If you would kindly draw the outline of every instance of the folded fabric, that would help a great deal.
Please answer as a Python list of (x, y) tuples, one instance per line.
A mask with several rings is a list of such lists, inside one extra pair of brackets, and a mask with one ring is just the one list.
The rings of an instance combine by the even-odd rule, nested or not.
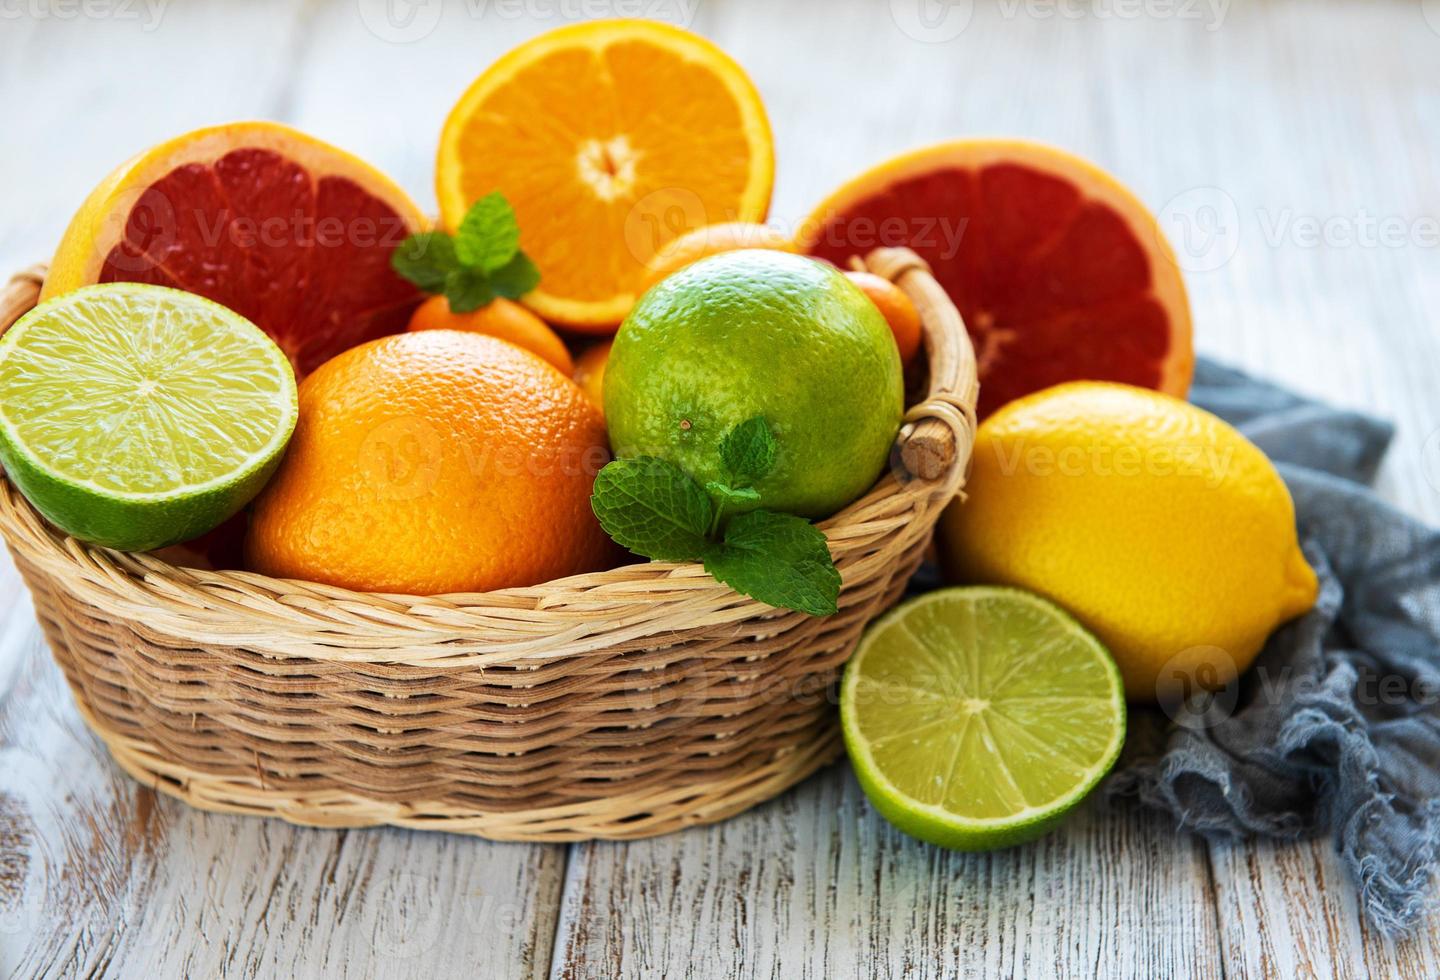
[(1132, 760), (1108, 783), (1111, 795), (1131, 795), (1176, 819), (1181, 827), (1209, 834), (1283, 837), (1328, 834), (1355, 878), (1366, 915), (1383, 933), (1400, 933), (1416, 923), (1431, 906), (1433, 872), (1440, 840), (1440, 533), (1397, 511), (1368, 489), (1393, 434), (1391, 425), (1358, 413), (1328, 408), (1236, 371), (1201, 360), (1192, 391), (1193, 402), (1232, 422), (1276, 462), (1294, 497), (1301, 543), (1322, 584), (1315, 609), (1275, 631), (1251, 669), (1229, 690), (1172, 711), (1173, 724), (1160, 755)]

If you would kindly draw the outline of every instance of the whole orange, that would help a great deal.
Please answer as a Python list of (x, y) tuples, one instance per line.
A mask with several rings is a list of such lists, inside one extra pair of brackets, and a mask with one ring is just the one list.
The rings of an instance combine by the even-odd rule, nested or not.
[(594, 345), (581, 354), (575, 363), (575, 369), (572, 377), (597, 407), (603, 412), (603, 387), (605, 371), (613, 341), (604, 341)]
[(791, 239), (769, 225), (747, 222), (724, 222), (697, 228), (675, 239), (659, 249), (646, 264), (641, 281), (642, 292), (675, 272), (701, 259), (725, 252), (747, 249), (767, 249), (791, 252), (798, 250)]
[(921, 320), (915, 305), (898, 286), (883, 277), (865, 271), (851, 271), (845, 273), (879, 309), (893, 333), (903, 363), (908, 364), (918, 351), (921, 340)]
[(416, 309), (408, 324), (408, 331), (451, 329), (488, 335), (504, 340), (537, 354), (568, 376), (574, 371), (574, 364), (568, 349), (556, 333), (535, 314), (520, 304), (504, 298), (496, 298), (473, 311), (457, 313), (452, 310), (448, 299), (441, 294), (429, 298)]
[(537, 356), (492, 337), (444, 329), (390, 336), (351, 349), (321, 366), (300, 385), (300, 420), (279, 471), (255, 502), (245, 549), (248, 567), (269, 575), (310, 580), (359, 590), (415, 594), (478, 591), (529, 585), (606, 566), (613, 550), (588, 504), (594, 476), (609, 458), (602, 417), (577, 386)]

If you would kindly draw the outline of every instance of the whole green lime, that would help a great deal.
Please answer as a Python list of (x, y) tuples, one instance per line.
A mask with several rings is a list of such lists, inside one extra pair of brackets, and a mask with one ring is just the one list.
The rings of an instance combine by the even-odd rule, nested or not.
[(721, 460), (720, 443), (735, 426), (759, 416), (765, 419), (777, 445), (774, 467), (753, 485), (759, 496), (750, 506), (815, 518), (829, 516), (864, 493), (882, 472), (903, 415), (902, 367), (893, 336), (880, 312), (862, 292), (833, 267), (805, 257), (769, 250), (740, 250), (701, 260), (660, 282), (640, 299), (618, 331), (604, 379), (605, 416), (616, 457), (655, 456), (671, 461), (700, 482), (738, 483)]

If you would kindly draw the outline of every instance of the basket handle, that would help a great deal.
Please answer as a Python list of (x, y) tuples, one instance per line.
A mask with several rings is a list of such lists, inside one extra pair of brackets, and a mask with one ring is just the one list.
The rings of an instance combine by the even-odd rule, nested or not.
[(976, 408), (979, 387), (975, 353), (962, 317), (925, 262), (914, 252), (905, 248), (879, 248), (851, 261), (858, 271), (869, 271), (893, 282), (912, 300), (922, 320), (923, 341), (929, 365), (929, 390), (925, 399), (908, 410), (898, 441), (901, 462), (910, 475), (932, 482), (951, 475), (958, 485), (961, 468), (969, 461), (977, 427)]
[(37, 304), (47, 269), (46, 264), (37, 264), (13, 275), (0, 293), (0, 337), (19, 319)]

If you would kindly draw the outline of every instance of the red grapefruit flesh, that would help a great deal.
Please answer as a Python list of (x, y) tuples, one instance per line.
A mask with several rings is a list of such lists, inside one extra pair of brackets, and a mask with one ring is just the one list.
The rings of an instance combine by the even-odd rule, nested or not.
[(1193, 369), (1190, 315), (1180, 271), (1151, 214), (1119, 183), (1089, 163), (1049, 147), (1015, 141), (973, 140), (939, 145), (883, 163), (840, 189), (817, 208), (801, 228), (800, 242), (807, 252), (845, 267), (850, 257), (880, 246), (909, 246), (924, 258), (959, 308), (976, 347), (981, 383), (979, 408), (982, 418), (1017, 397), (1066, 381), (1087, 379), (1123, 382), (1185, 397)]
[(274, 123), (242, 123), (188, 134), (154, 149), (122, 166), (93, 193), (66, 233), (47, 280), (46, 298), (92, 282), (146, 282), (183, 289), (220, 302), (260, 325), (288, 355), (302, 376), (341, 351), (380, 336), (401, 332), (422, 296), (390, 268), (390, 254), (409, 234), (424, 227), (424, 219), (412, 202), (383, 176), (346, 153)]

